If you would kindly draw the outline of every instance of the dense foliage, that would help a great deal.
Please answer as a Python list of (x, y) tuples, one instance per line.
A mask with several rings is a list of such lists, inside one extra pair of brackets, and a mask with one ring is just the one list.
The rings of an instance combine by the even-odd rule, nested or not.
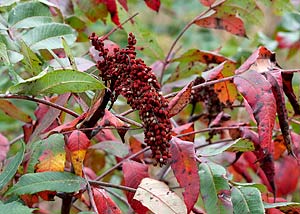
[(140, 213), (176, 214), (197, 213), (254, 213), (300, 213), (300, 168), (299, 164), (300, 148), (299, 62), (300, 34), (300, 1), (276, 0), (221, 0), (165, 1), (155, 0), (65, 0), (11, 1), (0, 1), (0, 167), (0, 213)]

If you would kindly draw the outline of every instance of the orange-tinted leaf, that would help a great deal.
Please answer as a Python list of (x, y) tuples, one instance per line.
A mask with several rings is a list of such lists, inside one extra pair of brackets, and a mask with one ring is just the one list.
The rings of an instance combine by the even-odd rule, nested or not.
[(39, 161), (39, 162), (36, 167), (37, 171), (36, 169), (37, 172), (52, 171), (64, 171), (66, 156), (64, 152), (55, 154), (50, 150), (44, 150), (43, 154), (40, 156)]
[(203, 4), (205, 6), (209, 7), (217, 0), (199, 0), (201, 4)]
[[(133, 154), (138, 152), (143, 149), (143, 144), (142, 146), (143, 138), (143, 134), (142, 136), (140, 135), (131, 135), (129, 138), (129, 142), (131, 154), (132, 152)], [(144, 158), (144, 153), (138, 156), (138, 157), (142, 159)]]
[[(141, 182), (143, 178), (149, 177), (148, 170), (148, 166), (134, 161), (126, 161), (128, 162), (124, 162), (122, 167), (124, 175), (125, 185), (129, 187), (136, 188), (138, 187)], [(130, 192), (126, 192), (126, 195), (129, 203), (136, 213), (141, 214), (146, 214), (148, 210), (147, 208), (143, 206), (140, 202), (134, 199), (133, 200), (134, 194), (135, 193)]]
[(227, 15), (220, 17), (219, 17), (216, 15), (212, 15), (212, 16), (196, 20), (194, 23), (199, 26), (207, 28), (213, 28), (218, 29), (225, 30), (235, 35), (239, 36), (246, 37), (246, 32), (245, 30), (243, 21), (239, 18), (235, 16), (231, 15)]
[(241, 74), (234, 78), (234, 82), (236, 85), (239, 91), (247, 101), (251, 107), (256, 121), (258, 125), (258, 130), (260, 146), (265, 150), (265, 154), (269, 153), (273, 151), (272, 140), (272, 131), (274, 126), (276, 114), (276, 101), (273, 95), (272, 88), (271, 84), (260, 74), (254, 70), (250, 70)]
[[(226, 81), (214, 84), (214, 89), (216, 94), (217, 94), (220, 101), (225, 104), (234, 102), (237, 96), (237, 90), (233, 82), (229, 80), (227, 81)], [(209, 77), (206, 78), (207, 80), (220, 79), (234, 75), (235, 65), (235, 64), (229, 61), (225, 61), (215, 68), (208, 72), (208, 74), (204, 73)]]
[(157, 12), (159, 11), (160, 7), (160, 0), (144, 0), (147, 6), (151, 9)]
[(286, 150), (286, 148), (284, 144), (283, 136), (281, 135), (280, 135), (276, 137), (273, 142), (274, 144), (274, 160), (278, 160)]
[(193, 82), (191, 82), (181, 90), (169, 103), (168, 108), (168, 116), (171, 117), (172, 117), (180, 112), (189, 102), (191, 97)]
[(230, 59), (216, 53), (207, 51), (204, 51), (196, 49), (192, 49), (190, 50), (189, 50), (179, 57), (172, 60), (172, 61), (181, 62), (187, 62), (198, 61), (205, 64), (220, 64), (225, 61), (230, 61), (228, 62), (236, 63)]
[[(189, 123), (173, 128), (172, 131), (172, 135), (175, 136), (177, 135), (189, 133), (194, 131), (194, 123)], [(178, 138), (184, 141), (187, 141), (194, 142), (195, 134), (190, 134), (192, 135), (188, 135), (180, 137)]]
[(170, 151), (172, 155), (171, 167), (177, 180), (179, 184), (184, 190), (183, 195), (185, 204), (186, 204), (189, 213), (197, 201), (200, 189), (200, 179), (198, 174), (198, 170), (197, 163), (195, 159), (195, 153), (194, 144), (190, 142), (181, 140), (179, 138), (173, 137), (169, 144), (171, 144)]
[(0, 132), (0, 162), (6, 159), (7, 154), (9, 150), (9, 142), (5, 136), (3, 136)]
[(123, 213), (121, 211), (116, 204), (106, 192), (104, 189), (103, 189), (92, 187), (92, 192), (97, 209), (98, 213), (105, 214), (119, 214)]
[(0, 108), (4, 113), (13, 118), (27, 123), (30, 123), (32, 120), (30, 116), (22, 111), (22, 110), (17, 107), (12, 103), (9, 101), (0, 99)]
[(32, 207), (33, 207), (33, 205), (39, 202), (39, 199), (37, 194), (23, 194), (25, 195), (20, 195), (20, 197), (24, 202), (27, 206)]
[(300, 173), (300, 169), (296, 159), (290, 156), (286, 156), (283, 158), (275, 163), (275, 180), (277, 196), (284, 196), (295, 191), (296, 187), (299, 182)]

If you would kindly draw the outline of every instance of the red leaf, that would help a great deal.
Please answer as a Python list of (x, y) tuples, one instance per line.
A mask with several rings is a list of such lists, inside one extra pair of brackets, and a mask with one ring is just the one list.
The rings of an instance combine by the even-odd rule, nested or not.
[(241, 73), (247, 70), (259, 59), (268, 59), (272, 58), (273, 55), (274, 54), (265, 47), (264, 46), (260, 46), (256, 51), (252, 53), (250, 57), (248, 57), (248, 59), (234, 72), (237, 74)]
[(84, 120), (86, 116), (86, 113), (83, 113), (83, 114), (73, 120), (69, 122), (56, 127), (48, 132), (49, 133), (46, 133), (44, 137), (48, 137), (48, 136), (53, 134), (56, 133), (61, 133), (71, 131), (76, 129), (76, 125)]
[(83, 132), (76, 130), (72, 132), (68, 139), (67, 147), (68, 149), (71, 153), (71, 161), (76, 175), (82, 176), (82, 172), (83, 162), (85, 158), (86, 152), (90, 144), (90, 140), (88, 138)]
[(285, 94), (288, 98), (293, 108), (294, 112), (296, 115), (300, 115), (300, 106), (298, 102), (292, 86), (292, 83), (293, 73), (286, 73), (282, 72), (281, 75), (282, 75), (283, 89)]
[(105, 214), (112, 214), (110, 213), (116, 214), (120, 214), (122, 213), (120, 209), (118, 208), (116, 204), (110, 197), (106, 192), (104, 189), (103, 189), (92, 187), (92, 192), (97, 209), (98, 213)]
[(118, 1), (123, 8), (127, 11), (128, 11), (127, 0), (118, 0)]
[(173, 137), (169, 144), (171, 144), (170, 151), (172, 155), (171, 167), (178, 182), (181, 187), (185, 190), (183, 193), (184, 201), (187, 207), (189, 213), (197, 201), (200, 189), (200, 179), (198, 174), (198, 170), (197, 163), (195, 159), (195, 155), (194, 144), (190, 142), (181, 140), (179, 138)]
[(194, 82), (191, 82), (181, 90), (169, 103), (168, 108), (169, 113), (168, 115), (170, 118), (177, 114), (189, 103), (191, 96), (192, 91), (192, 87)]
[(82, 132), (78, 130), (74, 130), (71, 134), (68, 139), (67, 147), (71, 152), (81, 150), (87, 150), (90, 144), (90, 141), (86, 135)]
[(207, 28), (212, 28), (224, 30), (238, 36), (247, 37), (246, 34), (243, 21), (239, 18), (235, 16), (231, 15), (227, 15), (225, 16), (219, 17), (216, 15), (212, 15), (212, 16), (196, 20), (194, 23), (199, 26)]
[(300, 173), (300, 169), (296, 159), (290, 156), (285, 156), (285, 157), (280, 160), (280, 161), (275, 163), (275, 180), (277, 196), (284, 196), (295, 191), (296, 187), (300, 180), (299, 181)]
[(205, 6), (209, 7), (217, 0), (199, 0), (201, 4), (203, 4)]
[(0, 162), (6, 159), (7, 154), (9, 150), (9, 142), (6, 137), (4, 137), (1, 133), (0, 136)]
[(273, 151), (272, 142), (272, 131), (274, 126), (276, 114), (276, 101), (273, 95), (272, 91), (272, 87), (270, 83), (260, 74), (254, 70), (249, 70), (234, 78), (234, 82), (240, 92), (247, 101), (251, 107), (256, 121), (258, 125), (258, 130), (260, 146), (265, 150), (266, 154)]
[(282, 81), (281, 74), (280, 70), (276, 71), (274, 69), (272, 73), (265, 73), (267, 80), (271, 83), (272, 87), (273, 94), (276, 100), (277, 112), (279, 123), (283, 137), (285, 145), (288, 151), (288, 154), (293, 155), (295, 158), (295, 155), (292, 148), (292, 141), (291, 136), (289, 131), (288, 116), (287, 110), (285, 104), (285, 100), (282, 89)]
[(117, 25), (120, 25), (120, 23), (118, 15), (116, 0), (97, 0), (94, 2), (99, 3), (104, 3), (106, 5), (107, 9), (111, 16), (111, 20)]
[[(140, 184), (143, 178), (149, 177), (148, 170), (148, 166), (134, 161), (126, 161), (128, 162), (124, 162), (122, 167), (124, 175), (125, 185), (129, 187), (136, 188), (137, 188), (139, 184)], [(140, 202), (134, 199), (133, 200), (134, 194), (135, 193), (130, 192), (126, 192), (126, 195), (129, 203), (136, 213), (141, 214), (146, 214), (148, 210), (147, 208), (143, 206)]]
[(160, 0), (144, 0), (147, 6), (151, 9), (157, 12), (159, 11), (160, 7)]

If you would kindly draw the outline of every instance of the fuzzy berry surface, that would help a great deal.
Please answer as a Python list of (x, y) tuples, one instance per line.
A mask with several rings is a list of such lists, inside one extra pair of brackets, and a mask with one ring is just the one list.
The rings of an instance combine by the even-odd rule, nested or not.
[(167, 106), (168, 108), (168, 101), (160, 94), (160, 86), (155, 75), (150, 67), (147, 66), (142, 59), (136, 58), (136, 53), (135, 49), (136, 41), (135, 36), (131, 33), (129, 34), (127, 47), (122, 49), (115, 48), (112, 54), (106, 47), (105, 49), (103, 40), (93, 33), (90, 37), (92, 44), (99, 53), (100, 59), (97, 63), (97, 67), (100, 71), (100, 76), (105, 83), (113, 93), (111, 99), (112, 103), (120, 94), (126, 98), (128, 104), (135, 110), (139, 110), (139, 117), (143, 122), (145, 138), (145, 142), (151, 149), (154, 160), (154, 164), (158, 164), (162, 165), (166, 164), (168, 160), (171, 156), (169, 152), (171, 133), (171, 124), (168, 115)]

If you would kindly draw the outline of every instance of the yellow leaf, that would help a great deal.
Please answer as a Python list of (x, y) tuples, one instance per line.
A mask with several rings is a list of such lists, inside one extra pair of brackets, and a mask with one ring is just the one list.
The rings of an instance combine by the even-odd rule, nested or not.
[(81, 176), (82, 176), (82, 172), (83, 164), (86, 154), (86, 151), (88, 150), (79, 150), (71, 152), (71, 161), (76, 175)]
[(40, 162), (36, 165), (37, 172), (52, 171), (64, 171), (66, 157), (65, 153), (61, 153), (53, 154), (54, 153), (50, 150), (45, 150), (43, 153), (43, 154), (39, 159)]

